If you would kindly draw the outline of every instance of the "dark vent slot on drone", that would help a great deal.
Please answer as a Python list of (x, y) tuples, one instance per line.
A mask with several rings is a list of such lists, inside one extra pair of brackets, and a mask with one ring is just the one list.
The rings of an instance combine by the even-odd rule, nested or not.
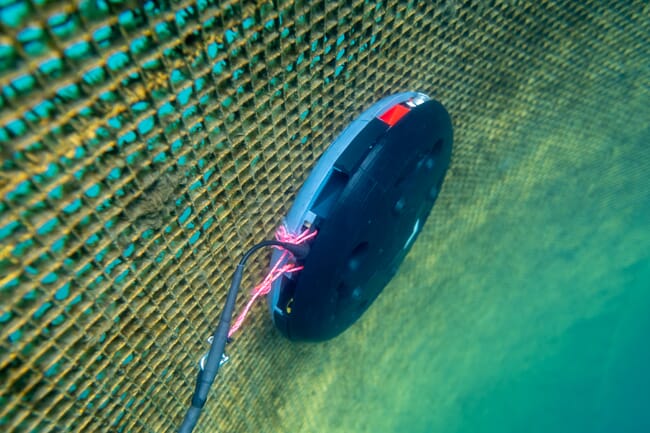
[(326, 184), (323, 188), (315, 202), (311, 210), (321, 218), (326, 219), (329, 215), (333, 205), (335, 204), (349, 180), (349, 176), (341, 171), (334, 169), (331, 174)]

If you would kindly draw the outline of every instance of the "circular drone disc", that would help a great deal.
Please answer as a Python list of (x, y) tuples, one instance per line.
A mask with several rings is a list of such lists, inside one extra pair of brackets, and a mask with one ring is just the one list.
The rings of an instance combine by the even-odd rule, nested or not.
[[(300, 263), (305, 267), (300, 273), (285, 276), (274, 283), (268, 299), (275, 324), (284, 335), (293, 340), (319, 341), (335, 337), (355, 322), (375, 299), (396, 272), (424, 224), (437, 197), (450, 161), (453, 137), (450, 117), (442, 105), (422, 93), (408, 92), (384, 98), (367, 110), (346, 129), (324, 153), (298, 194), (285, 220), (288, 231), (297, 233), (307, 228), (318, 230), (317, 236), (311, 242), (309, 255)], [(274, 263), (281, 258), (276, 252), (271, 259)]]

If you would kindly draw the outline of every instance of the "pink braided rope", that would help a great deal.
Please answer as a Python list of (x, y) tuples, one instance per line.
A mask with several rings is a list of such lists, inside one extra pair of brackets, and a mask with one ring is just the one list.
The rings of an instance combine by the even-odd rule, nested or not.
[[(252, 296), (229, 330), (228, 336), (229, 338), (240, 329), (255, 301), (260, 297), (269, 293), (274, 282), (285, 274), (288, 273), (298, 272), (304, 268), (291, 263), (285, 263), (291, 254), (287, 251), (283, 250), (282, 255), (269, 272), (260, 284), (257, 285), (252, 291)], [(317, 232), (307, 229), (297, 235), (291, 234), (284, 225), (279, 227), (276, 233), (276, 239), (283, 242), (287, 242), (297, 244), (306, 242), (316, 236)]]

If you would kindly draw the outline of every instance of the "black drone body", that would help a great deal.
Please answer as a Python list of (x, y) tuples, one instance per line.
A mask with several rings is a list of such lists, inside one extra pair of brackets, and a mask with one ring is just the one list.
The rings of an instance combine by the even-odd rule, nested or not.
[[(453, 137), (450, 116), (441, 104), (420, 93), (409, 92), (385, 98), (366, 111), (339, 136), (323, 155), (299, 192), (285, 220), (288, 229), (296, 233), (308, 228), (319, 232), (310, 245), (310, 254), (300, 263), (305, 267), (302, 271), (278, 280), (274, 285), (268, 300), (276, 327), (291, 340), (321, 341), (335, 337), (355, 322), (376, 298), (395, 274), (427, 219), (437, 197), (450, 162)], [(278, 261), (281, 254), (276, 253), (271, 260)]]

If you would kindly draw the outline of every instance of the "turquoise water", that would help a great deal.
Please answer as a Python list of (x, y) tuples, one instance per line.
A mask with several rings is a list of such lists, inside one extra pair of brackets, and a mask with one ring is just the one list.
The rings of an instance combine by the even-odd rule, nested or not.
[(650, 334), (650, 296), (648, 288), (650, 277), (646, 264), (638, 263), (627, 270), (631, 279), (624, 293), (611, 300), (596, 316), (576, 322), (560, 336), (538, 346), (526, 370), (509, 373), (507, 367), (495, 381), (462, 398), (463, 417), (456, 431), (469, 432), (485, 431), (574, 432), (650, 432), (650, 346), (647, 341)]

